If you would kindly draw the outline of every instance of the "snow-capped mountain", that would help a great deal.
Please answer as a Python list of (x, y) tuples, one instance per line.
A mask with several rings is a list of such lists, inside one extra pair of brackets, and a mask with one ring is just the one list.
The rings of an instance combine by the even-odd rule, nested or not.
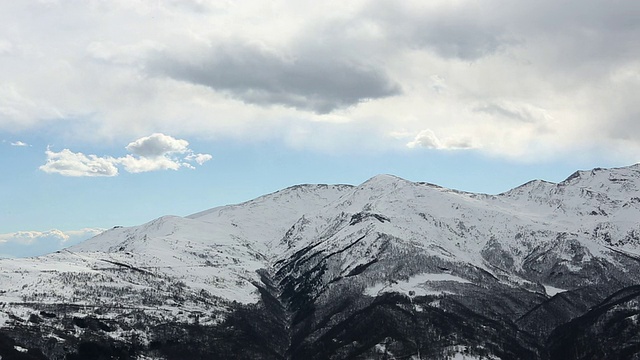
[[(79, 245), (38, 258), (0, 260), (0, 355), (36, 358), (137, 358), (180, 359), (195, 358), (344, 359), (348, 358), (501, 359), (630, 358), (639, 352), (640, 277), (640, 164), (624, 168), (578, 171), (559, 184), (536, 180), (499, 195), (474, 194), (443, 188), (432, 184), (411, 182), (391, 175), (379, 175), (360, 185), (298, 185), (237, 205), (219, 207), (186, 217), (166, 216), (137, 227), (115, 227)], [(597, 340), (615, 330), (618, 337), (601, 342)]]

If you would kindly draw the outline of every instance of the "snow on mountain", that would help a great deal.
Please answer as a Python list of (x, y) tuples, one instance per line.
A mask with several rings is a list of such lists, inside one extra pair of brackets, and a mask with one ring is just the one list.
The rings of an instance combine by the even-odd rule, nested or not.
[[(383, 233), (406, 242), (426, 253), (453, 261), (468, 262), (496, 274), (496, 269), (487, 265), (486, 252), (498, 247), (512, 269), (521, 270), (527, 256), (536, 248), (557, 244), (558, 233), (586, 249), (582, 261), (608, 253), (608, 238), (615, 239), (618, 250), (639, 255), (640, 217), (640, 167), (636, 165), (627, 168), (578, 172), (559, 184), (535, 180), (498, 196), (481, 195), (452, 190), (425, 183), (413, 183), (391, 175), (378, 175), (356, 187), (348, 185), (299, 185), (240, 204), (215, 208), (185, 217), (165, 216), (136, 227), (111, 229), (83, 243), (47, 257), (6, 261), (8, 269), (15, 266), (49, 271), (46, 265), (54, 261), (58, 269), (81, 269), (90, 275), (109, 264), (113, 267), (130, 267), (179, 279), (195, 291), (204, 290), (226, 299), (244, 302), (256, 301), (258, 296), (251, 282), (259, 280), (256, 271), (311, 244), (320, 243), (318, 249), (330, 249), (369, 233)], [(348, 253), (354, 258), (345, 260), (345, 272), (374, 259), (375, 237), (371, 237)]]
[(308, 213), (313, 213), (329, 203), (336, 200), (352, 189), (352, 185), (298, 185), (240, 204), (220, 207), (191, 215), (187, 217), (208, 223), (210, 227), (226, 227), (230, 224), (235, 228), (234, 235), (245, 240), (250, 241), (262, 251), (268, 251), (274, 241), (279, 240), (291, 225)]
[[(505, 194), (494, 196), (466, 193), (421, 183), (413, 183), (396, 177), (385, 175), (374, 177), (328, 205), (314, 217), (307, 215), (303, 226), (294, 226), (282, 241), (292, 238), (305, 239), (318, 250), (327, 252), (362, 238), (343, 255), (342, 274), (376, 259), (379, 248), (379, 237), (370, 233), (394, 237), (396, 241), (406, 243), (413, 251), (439, 257), (448, 261), (472, 264), (508, 281), (518, 284), (524, 281), (554, 281), (533, 276), (530, 259), (547, 260), (573, 271), (589, 265), (595, 259), (611, 255), (609, 237), (617, 239), (616, 250), (632, 254), (638, 254), (638, 242), (633, 240), (638, 230), (639, 209), (628, 201), (637, 194), (637, 187), (630, 183), (621, 188), (617, 186), (618, 180), (612, 185), (607, 184), (614, 179), (628, 179), (637, 183), (639, 179), (634, 168), (616, 169), (610, 175), (600, 175), (597, 181), (583, 172), (582, 181), (568, 180), (559, 184), (537, 181), (526, 184)], [(283, 260), (301, 248), (293, 247), (280, 254)], [(593, 196), (594, 188), (608, 186), (601, 195)], [(593, 214), (591, 209), (600, 209), (611, 215)], [(624, 195), (617, 193), (609, 197), (606, 193), (624, 191), (631, 192)], [(563, 282), (546, 285), (568, 286)], [(596, 185), (604, 180), (605, 186)], [(580, 286), (576, 281), (571, 286)]]
[(28, 312), (29, 303), (36, 301), (46, 303), (70, 303), (83, 306), (112, 305), (116, 309), (137, 307), (156, 312), (162, 317), (177, 316), (174, 304), (189, 309), (180, 316), (186, 322), (190, 311), (202, 312), (203, 308), (218, 307), (223, 310), (228, 302), (252, 303), (258, 301), (260, 295), (253, 284), (261, 279), (255, 270), (268, 267), (267, 249), (270, 241), (278, 240), (286, 230), (299, 216), (337, 198), (351, 187), (347, 185), (299, 185), (242, 204), (216, 208), (187, 217), (165, 216), (139, 226), (113, 228), (80, 244), (47, 256), (33, 258), (0, 260), (0, 302), (24, 304), (23, 312)]
[[(592, 285), (615, 287), (628, 286), (636, 280), (640, 253), (640, 164), (624, 168), (578, 171), (559, 184), (536, 180), (499, 195), (475, 194), (448, 189), (427, 183), (415, 183), (390, 175), (378, 175), (359, 185), (297, 185), (241, 204), (218, 207), (185, 217), (165, 216), (139, 226), (114, 228), (80, 244), (43, 257), (0, 260), (0, 322), (12, 327), (38, 311), (46, 313), (62, 306), (75, 317), (100, 316), (133, 325), (143, 312), (146, 324), (195, 323), (213, 326), (229, 320), (239, 306), (251, 306), (264, 300), (268, 292), (292, 314), (295, 324), (308, 316), (308, 309), (329, 309), (342, 294), (376, 297), (397, 293), (411, 298), (476, 293), (481, 289), (526, 299), (503, 315), (509, 317), (523, 316), (537, 302)], [(113, 340), (141, 332), (119, 325), (122, 331), (109, 334)], [(440, 303), (432, 301), (420, 306)]]

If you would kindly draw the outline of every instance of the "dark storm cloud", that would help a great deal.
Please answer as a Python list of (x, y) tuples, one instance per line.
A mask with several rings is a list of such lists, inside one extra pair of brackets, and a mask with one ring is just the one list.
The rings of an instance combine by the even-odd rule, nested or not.
[(186, 60), (182, 60), (169, 54), (158, 54), (150, 63), (150, 71), (176, 79), (206, 86), (229, 94), (246, 102), (264, 105), (277, 104), (323, 113), (328, 113), (335, 109), (350, 106), (366, 100), (386, 97), (400, 93), (400, 89), (382, 70), (359, 62), (343, 58), (338, 54), (333, 55), (321, 52), (306, 51), (291, 57), (287, 57), (246, 45), (230, 45), (226, 44), (215, 48), (204, 55)]

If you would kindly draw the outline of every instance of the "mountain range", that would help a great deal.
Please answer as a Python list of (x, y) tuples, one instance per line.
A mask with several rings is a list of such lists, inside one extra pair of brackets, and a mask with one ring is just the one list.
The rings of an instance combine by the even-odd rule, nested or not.
[(0, 260), (0, 357), (9, 359), (640, 359), (640, 165), (619, 168), (578, 171), (559, 183), (535, 180), (499, 195), (462, 192), (427, 183), (409, 181), (390, 175), (379, 175), (359, 185), (298, 185), (239, 204), (215, 208), (185, 217), (165, 216), (139, 226), (114, 228), (73, 247), (40, 257)]

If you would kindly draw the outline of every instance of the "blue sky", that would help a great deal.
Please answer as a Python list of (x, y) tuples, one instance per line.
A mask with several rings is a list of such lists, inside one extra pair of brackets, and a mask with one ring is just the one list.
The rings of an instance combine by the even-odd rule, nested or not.
[(640, 103), (636, 100), (640, 87), (639, 3), (585, 0), (569, 3), (553, 1), (407, 1), (297, 2), (287, 1), (227, 3), (216, 1), (31, 1), (0, 3), (0, 166), (0, 256), (36, 255), (67, 246), (114, 225), (134, 226), (166, 214), (186, 215), (212, 207), (243, 201), (298, 183), (360, 183), (377, 174), (389, 173), (414, 181), (425, 181), (466, 191), (498, 193), (535, 178), (559, 182), (577, 169), (631, 165), (640, 159)]

